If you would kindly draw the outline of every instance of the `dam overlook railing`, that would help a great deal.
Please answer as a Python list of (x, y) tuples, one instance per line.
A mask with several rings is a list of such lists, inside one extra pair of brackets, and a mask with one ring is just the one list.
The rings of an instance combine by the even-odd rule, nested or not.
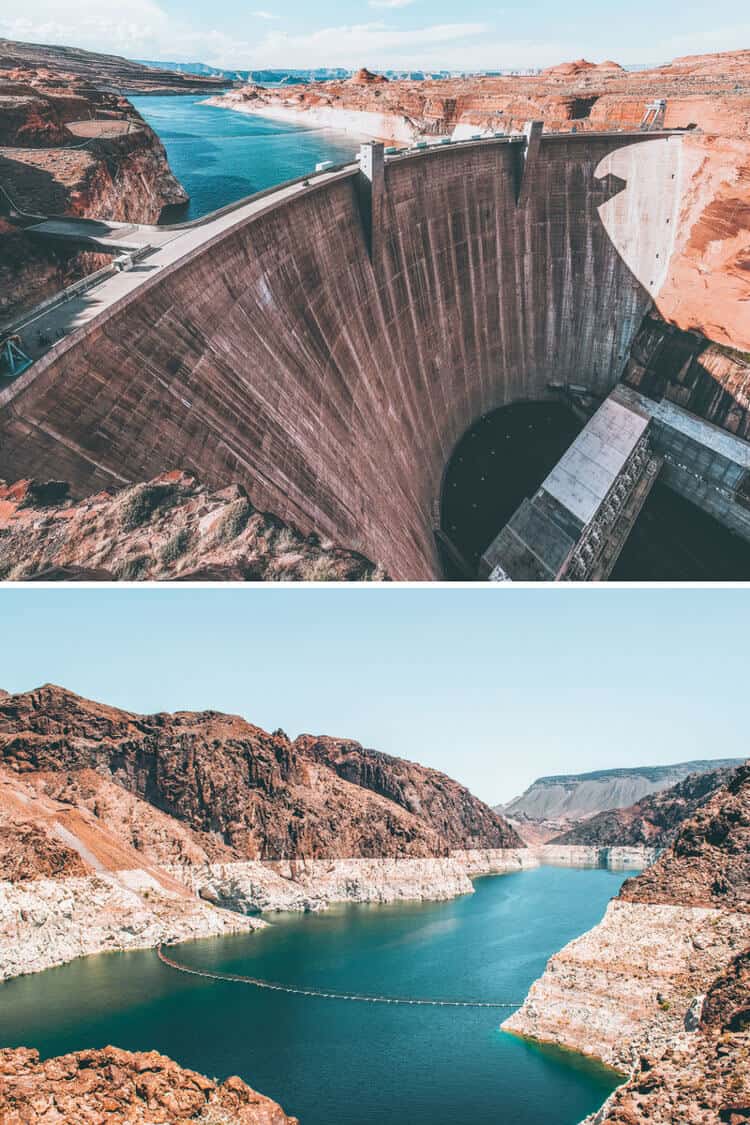
[(222, 982), (248, 985), (261, 989), (308, 997), (377, 1004), (389, 1004), (417, 1006), (468, 1008), (518, 1009), (523, 1001), (496, 1001), (385, 996), (343, 992), (327, 989), (288, 985), (241, 974), (235, 974), (191, 967), (176, 961), (165, 954), (163, 946), (159, 945), (156, 949), (157, 956), (162, 963), (171, 969), (193, 976)]

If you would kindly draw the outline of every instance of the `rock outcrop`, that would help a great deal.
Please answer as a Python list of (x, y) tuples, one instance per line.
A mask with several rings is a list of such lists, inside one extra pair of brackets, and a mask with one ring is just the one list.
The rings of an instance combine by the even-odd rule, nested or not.
[(65, 482), (20, 481), (7, 485), (0, 481), (0, 580), (116, 580), (365, 581), (385, 578), (383, 571), (357, 553), (339, 548), (313, 535), (305, 536), (269, 513), (257, 512), (242, 486), (236, 485), (213, 491), (199, 484), (191, 474), (170, 471), (148, 482), (130, 486), (115, 493), (101, 492), (76, 503), (70, 500)]
[(304, 736), (292, 742), (280, 730), (271, 735), (240, 718), (212, 712), (140, 716), (94, 703), (49, 685), (34, 692), (0, 696), (0, 978), (36, 971), (94, 952), (152, 946), (164, 942), (251, 929), (264, 923), (249, 916), (272, 910), (319, 910), (332, 903), (446, 898), (471, 891), (474, 874), (516, 871), (539, 863), (505, 822), (453, 780), (438, 772), (365, 749), (350, 741)]
[(748, 1125), (750, 1113), (750, 953), (744, 952), (733, 959), (728, 968), (712, 984), (702, 1002), (702, 1011), (692, 1032), (678, 1034), (660, 1056), (641, 1055), (631, 1079), (615, 1092), (600, 1111), (587, 1119), (587, 1125), (638, 1125), (646, 1121), (654, 1125), (674, 1125), (678, 1122), (688, 1125)]
[(584, 1051), (631, 1074), (630, 1080), (591, 1121), (635, 1125), (641, 1121), (709, 1123), (747, 1120), (747, 1111), (747, 960), (750, 947), (750, 764), (734, 770), (727, 784), (714, 793), (680, 829), (672, 846), (643, 874), (626, 882), (599, 925), (552, 957), (543, 976), (532, 987), (524, 1004), (504, 1025), (507, 1030)]
[(181, 1067), (168, 1058), (153, 1051), (134, 1053), (111, 1047), (81, 1051), (42, 1061), (37, 1051), (24, 1048), (0, 1050), (0, 1109), (4, 1125), (42, 1125), (51, 1121), (58, 1125), (107, 1122), (111, 1125), (218, 1125), (231, 1122), (235, 1125), (296, 1125), (297, 1119), (288, 1117), (278, 1104), (254, 1091), (238, 1077), (231, 1077), (222, 1083)]
[(627, 808), (612, 809), (583, 820), (551, 840), (552, 844), (609, 846), (618, 845), (631, 846), (646, 845), (657, 848), (664, 848), (673, 842), (683, 823), (695, 814), (720, 788), (728, 783), (734, 771), (732, 767), (725, 766), (702, 773), (693, 774), (670, 788), (649, 795)]
[(7, 42), (0, 40), (0, 221), (0, 327), (65, 286), (106, 263), (106, 255), (61, 248), (34, 239), (25, 231), (36, 215), (70, 215), (146, 223), (157, 222), (164, 206), (185, 202), (188, 197), (169, 169), (164, 148), (156, 135), (123, 96), (103, 90), (75, 72), (39, 67), (3, 50)]
[[(281, 731), (270, 734), (239, 717), (210, 712), (139, 716), (91, 702), (52, 685), (0, 700), (0, 762), (20, 777), (38, 771), (66, 773), (82, 769), (93, 770), (203, 835), (213, 834), (234, 850), (237, 859), (333, 858), (448, 855), (452, 849), (518, 847), (522, 842), (504, 820), (454, 782), (436, 771), (363, 749), (359, 744), (302, 736), (293, 742)], [(326, 758), (330, 747), (336, 747), (336, 770)], [(345, 779), (347, 759), (355, 763), (352, 780)]]

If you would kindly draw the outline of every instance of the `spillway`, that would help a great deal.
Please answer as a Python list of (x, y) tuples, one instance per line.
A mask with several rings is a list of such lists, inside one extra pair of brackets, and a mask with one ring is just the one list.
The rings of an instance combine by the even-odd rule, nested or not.
[(149, 477), (172, 466), (192, 470), (210, 484), (242, 481), (256, 505), (365, 554), (398, 579), (428, 579), (442, 576), (434, 534), (443, 472), (457, 442), (476, 420), (507, 403), (551, 399), (549, 384), (576, 384), (602, 399), (620, 379), (634, 337), (668, 267), (679, 200), (682, 138), (678, 133), (533, 134), (437, 147), (311, 179), (294, 192), (269, 193), (251, 216), (191, 230), (184, 253), (149, 273), (148, 258), (141, 265), (143, 280), (59, 343), (0, 394), (0, 477), (68, 478), (78, 494)]

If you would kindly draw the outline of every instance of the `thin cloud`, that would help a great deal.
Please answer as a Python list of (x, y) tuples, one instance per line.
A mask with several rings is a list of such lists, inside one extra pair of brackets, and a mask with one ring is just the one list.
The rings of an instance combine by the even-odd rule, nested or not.
[(395, 9), (407, 7), (408, 6), (415, 2), (415, 0), (369, 0), (369, 6), (375, 8)]
[(277, 20), (279, 16), (265, 10), (257, 10), (252, 12), (252, 15), (257, 18), (269, 21)]

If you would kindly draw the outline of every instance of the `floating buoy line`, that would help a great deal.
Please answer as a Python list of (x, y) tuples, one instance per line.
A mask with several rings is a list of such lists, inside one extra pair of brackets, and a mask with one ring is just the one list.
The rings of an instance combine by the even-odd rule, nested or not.
[(200, 969), (185, 965), (169, 957), (164, 951), (163, 946), (159, 945), (156, 950), (159, 960), (171, 969), (187, 974), (210, 980), (248, 985), (262, 989), (309, 997), (370, 1003), (442, 1007), (473, 1008), (514, 1009), (520, 1006), (520, 1002), (475, 1000), (421, 998), (399, 997), (338, 992), (326, 989), (287, 985), (241, 974), (225, 973), (207, 969)]

